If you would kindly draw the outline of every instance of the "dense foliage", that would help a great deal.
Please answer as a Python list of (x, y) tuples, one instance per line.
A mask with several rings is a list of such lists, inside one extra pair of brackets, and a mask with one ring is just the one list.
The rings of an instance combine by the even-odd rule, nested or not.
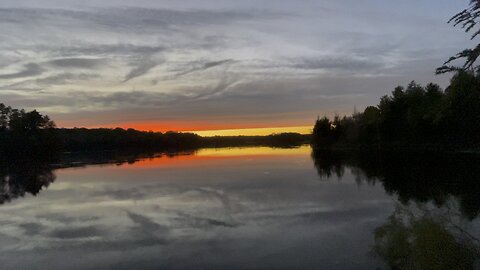
[(120, 128), (112, 129), (103, 128), (93, 129), (79, 128), (67, 129), (63, 128), (61, 129), (55, 129), (54, 132), (62, 146), (64, 151), (92, 151), (115, 150), (135, 150), (147, 151), (176, 150), (191, 149), (199, 147), (200, 143), (200, 136), (190, 133), (184, 133), (168, 132), (164, 133), (158, 132), (147, 132), (130, 129), (124, 129)]
[(460, 71), (452, 78), (450, 86), (444, 91), (436, 84), (429, 84), (424, 87), (412, 81), (406, 88), (397, 86), (390, 96), (383, 96), (377, 106), (369, 106), (361, 113), (356, 113), (349, 117), (335, 117), (333, 121), (325, 117), (317, 120), (313, 132), (313, 143), (318, 147), (393, 148), (420, 148), (467, 149), (479, 148), (480, 144), (480, 77), (477, 73)]
[(224, 136), (206, 137), (202, 137), (202, 146), (207, 147), (223, 147), (246, 146), (259, 146), (282, 147), (297, 147), (309, 143), (311, 139), (311, 135), (295, 133), (281, 133), (279, 134), (273, 134), (266, 136)]
[(53, 131), (55, 124), (48, 116), (44, 116), (35, 110), (28, 112), (22, 109), (15, 109), (0, 103), (0, 152), (4, 155), (8, 154), (8, 157), (19, 155), (44, 156), (49, 155), (50, 152), (58, 150), (60, 146), (56, 137)]

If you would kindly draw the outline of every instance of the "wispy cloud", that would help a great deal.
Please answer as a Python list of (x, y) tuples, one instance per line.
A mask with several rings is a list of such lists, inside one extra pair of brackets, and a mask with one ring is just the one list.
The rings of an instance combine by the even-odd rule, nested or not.
[(104, 59), (100, 59), (80, 58), (62, 58), (60, 59), (51, 60), (46, 64), (49, 64), (55, 67), (64, 68), (77, 68), (90, 69), (98, 67), (104, 63)]
[(434, 77), (433, 70), (448, 56), (465, 47), (463, 33), (455, 32), (444, 22), (457, 6), (460, 10), (463, 6), (447, 0), (438, 0), (434, 6), (417, 3), (411, 0), (380, 5), (373, 0), (359, 2), (325, 1), (277, 1), (274, 6), (268, 1), (138, 1), (134, 3), (126, 1), (90, 1), (88, 5), (73, 1), (36, 1), (3, 0), (0, 10), (0, 86), (2, 101), (16, 106), (38, 108), (50, 114), (61, 125), (63, 119), (79, 117), (88, 110), (93, 116), (78, 125), (93, 125), (101, 115), (114, 121), (120, 111), (125, 115), (138, 114), (135, 119), (142, 119), (143, 110), (149, 111), (143, 117), (151, 119), (161, 111), (162, 117), (189, 120), (218, 117), (225, 118), (240, 115), (251, 120), (255, 114), (259, 121), (273, 122), (276, 114), (314, 115), (337, 111), (341, 112), (377, 102), (379, 96), (389, 92), (392, 87), (414, 80), (424, 83), (431, 80), (445, 84), (449, 78)]
[(365, 71), (375, 71), (385, 67), (385, 64), (379, 61), (379, 59), (373, 58), (364, 59), (360, 59), (352, 55), (347, 55), (338, 57), (331, 56), (323, 58), (306, 58), (295, 60), (297, 62), (292, 66), (299, 69), (314, 70), (320, 69), (321, 70), (336, 70)]
[(0, 74), (0, 79), (15, 79), (19, 78), (30, 77), (42, 74), (44, 70), (41, 66), (35, 63), (28, 63), (30, 64), (25, 64), (21, 70), (17, 72), (6, 74)]
[(149, 59), (145, 59), (142, 61), (126, 75), (124, 80), (123, 81), (124, 83), (134, 78), (139, 77), (147, 73), (152, 69), (158, 65), (158, 62)]
[(190, 67), (185, 70), (174, 75), (174, 79), (197, 71), (201, 71), (205, 70), (219, 66), (231, 63), (235, 62), (234, 61), (233, 59), (225, 59), (223, 60), (216, 61), (202, 62), (204, 63), (200, 62), (189, 63), (188, 66), (192, 66)]

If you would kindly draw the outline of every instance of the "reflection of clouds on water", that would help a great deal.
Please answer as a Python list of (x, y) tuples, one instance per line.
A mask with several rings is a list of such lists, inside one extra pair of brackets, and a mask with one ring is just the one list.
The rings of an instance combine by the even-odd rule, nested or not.
[(76, 216), (74, 217), (57, 213), (45, 213), (41, 214), (35, 216), (37, 220), (41, 220), (43, 219), (52, 222), (58, 222), (64, 224), (78, 223), (79, 222), (94, 221), (99, 219), (99, 217), (93, 216), (79, 216), (81, 217)]
[(104, 196), (108, 197), (112, 199), (121, 200), (131, 200), (142, 199), (149, 195), (148, 194), (148, 193), (144, 192), (149, 190), (143, 190), (139, 188), (132, 188), (128, 190), (113, 188), (105, 188), (107, 189), (101, 191), (95, 192), (96, 193), (92, 196), (100, 196), (98, 197)]
[(158, 224), (148, 217), (143, 215), (127, 211), (127, 216), (134, 222), (135, 226), (130, 230), (130, 235), (142, 242), (143, 244), (147, 245), (166, 244), (169, 233), (169, 228), (166, 226)]
[(52, 187), (35, 198), (28, 196), (0, 206), (0, 261), (7, 261), (4, 269), (16, 269), (24, 265), (35, 265), (38, 269), (47, 268), (89, 269), (94, 268), (135, 269), (180, 269), (211, 268), (243, 269), (255, 264), (265, 268), (286, 268), (320, 266), (327, 269), (365, 268), (372, 269), (378, 266), (377, 261), (366, 254), (373, 240), (372, 229), (382, 225), (394, 209), (392, 200), (379, 185), (358, 185), (349, 169), (344, 170), (342, 181), (319, 181), (308, 156), (287, 156), (281, 157), (263, 157), (259, 159), (233, 159), (223, 163), (221, 168), (196, 166), (178, 164), (174, 167), (162, 167), (145, 170), (123, 171), (117, 166), (88, 167), (76, 170), (56, 170), (58, 179)]
[[(227, 219), (229, 224), (236, 224), (235, 220), (233, 216), (235, 212), (243, 210), (243, 208), (240, 204), (236, 203), (232, 203), (230, 197), (222, 190), (204, 187), (196, 189), (192, 190), (193, 191), (198, 192), (204, 197), (210, 200), (214, 199), (221, 203), (220, 204), (224, 212), (225, 217), (223, 218)], [(228, 227), (230, 226), (225, 226)]]
[(184, 226), (186, 226), (196, 228), (203, 228), (216, 227), (216, 226), (220, 227), (224, 227), (231, 228), (239, 226), (240, 224), (230, 222), (211, 218), (199, 217), (179, 212), (177, 212), (177, 217), (175, 218), (178, 222)]
[(71, 227), (55, 229), (51, 231), (49, 235), (53, 238), (64, 239), (71, 239), (88, 238), (97, 236), (101, 236), (103, 233), (100, 229), (94, 226), (88, 226), (84, 227)]
[(23, 229), (25, 235), (30, 236), (38, 235), (39, 234), (45, 230), (45, 226), (42, 226), (44, 225), (37, 223), (30, 222), (26, 223), (23, 223), (18, 226)]

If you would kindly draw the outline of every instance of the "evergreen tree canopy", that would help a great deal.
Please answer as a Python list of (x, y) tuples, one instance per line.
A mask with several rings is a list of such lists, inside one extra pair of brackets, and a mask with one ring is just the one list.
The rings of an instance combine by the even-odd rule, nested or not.
[[(453, 71), (473, 69), (478, 72), (480, 67), (480, 66), (474, 64), (480, 55), (480, 43), (474, 48), (466, 49), (460, 52), (456, 55), (447, 60), (442, 67), (437, 68), (436, 73), (441, 74)], [(480, 15), (480, 0), (471, 0), (468, 8), (458, 13), (449, 20), (448, 23), (453, 23), (454, 27), (459, 26), (463, 29), (468, 33), (472, 33), (471, 39), (473, 40), (475, 38), (480, 34), (480, 29), (477, 24), (479, 23)], [(460, 59), (464, 59), (465, 63), (461, 66), (457, 66), (451, 65), (452, 62)]]

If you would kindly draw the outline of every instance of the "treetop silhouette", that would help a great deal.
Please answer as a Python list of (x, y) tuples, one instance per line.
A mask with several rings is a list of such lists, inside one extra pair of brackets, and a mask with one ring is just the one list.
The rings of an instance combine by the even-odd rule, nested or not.
[[(436, 73), (441, 74), (454, 71), (465, 70), (473, 69), (474, 71), (479, 72), (480, 66), (475, 66), (475, 63), (480, 55), (480, 43), (474, 48), (466, 49), (449, 58), (441, 67), (437, 68)], [(480, 0), (471, 0), (468, 8), (458, 13), (449, 20), (448, 23), (453, 23), (454, 27), (460, 26), (467, 33), (472, 33), (471, 40), (475, 39), (480, 33), (480, 28), (477, 24), (479, 23), (480, 15)], [(463, 66), (458, 66), (450, 65), (452, 62), (460, 59), (465, 59)]]

